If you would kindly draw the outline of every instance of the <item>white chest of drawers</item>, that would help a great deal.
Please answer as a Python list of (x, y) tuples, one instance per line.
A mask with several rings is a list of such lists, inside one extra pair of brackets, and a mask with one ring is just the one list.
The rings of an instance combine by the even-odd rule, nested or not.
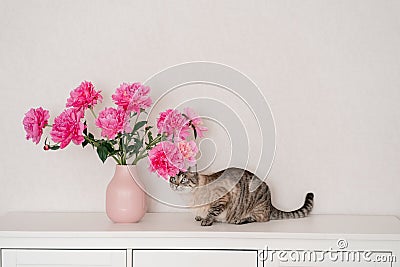
[(179, 267), (228, 266), (232, 267), (297, 266), (400, 266), (400, 221), (394, 216), (354, 216), (332, 215), (313, 215), (307, 218), (295, 220), (273, 221), (266, 223), (256, 223), (245, 225), (216, 224), (210, 227), (202, 227), (194, 221), (191, 214), (183, 213), (148, 213), (141, 222), (136, 224), (112, 224), (103, 213), (10, 213), (0, 219), (0, 233), (1, 267), (86, 267), (90, 266), (119, 267), (133, 267), (168, 266)]

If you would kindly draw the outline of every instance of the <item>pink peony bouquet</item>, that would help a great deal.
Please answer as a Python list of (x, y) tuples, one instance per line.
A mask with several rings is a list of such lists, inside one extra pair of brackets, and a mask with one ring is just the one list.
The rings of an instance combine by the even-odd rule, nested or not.
[[(139, 160), (148, 157), (150, 164), (150, 170), (167, 179), (171, 176), (175, 176), (180, 172), (195, 164), (198, 151), (197, 145), (193, 139), (203, 136), (207, 129), (200, 118), (189, 108), (184, 109), (183, 113), (172, 109), (162, 112), (157, 120), (157, 134), (153, 138), (152, 127), (144, 120), (139, 120), (140, 115), (153, 104), (150, 95), (150, 88), (140, 83), (122, 83), (111, 97), (117, 107), (106, 107), (96, 115), (93, 107), (102, 101), (101, 91), (96, 91), (92, 82), (84, 81), (76, 88), (70, 92), (70, 96), (67, 100), (66, 108), (61, 114), (54, 118), (53, 124), (49, 124), (49, 111), (42, 108), (31, 108), (25, 115), (23, 122), (27, 140), (31, 139), (35, 144), (39, 143), (46, 127), (50, 127), (50, 141), (47, 137), (44, 142), (44, 150), (54, 150), (63, 149), (71, 143), (84, 147), (90, 144), (96, 151), (102, 162), (111, 157), (120, 165), (137, 164)], [(89, 131), (86, 116), (87, 110), (93, 117), (95, 126), (101, 130), (101, 138), (97, 138)]]
[(177, 110), (169, 109), (161, 113), (157, 121), (158, 135), (164, 136), (163, 140), (148, 152), (148, 156), (150, 163), (150, 170), (167, 180), (170, 176), (175, 176), (180, 172), (185, 172), (189, 166), (190, 167), (196, 164), (196, 156), (199, 151), (195, 141), (191, 139), (191, 131), (192, 131), (195, 139), (198, 137), (203, 137), (204, 133), (208, 129), (203, 124), (201, 118), (196, 115), (193, 110), (186, 108), (184, 113), (181, 113)]

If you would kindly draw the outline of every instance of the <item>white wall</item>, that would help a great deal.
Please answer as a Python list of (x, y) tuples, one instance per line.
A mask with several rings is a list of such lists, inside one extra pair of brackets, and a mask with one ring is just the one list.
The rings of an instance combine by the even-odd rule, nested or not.
[[(107, 1), (55, 1), (51, 0), (25, 1), (0, 0), (0, 75), (1, 123), (0, 214), (15, 210), (104, 211), (105, 188), (113, 172), (113, 165), (111, 161), (103, 166), (91, 150), (72, 146), (56, 153), (45, 152), (24, 139), (24, 133), (21, 122), (24, 113), (32, 106), (42, 105), (50, 109), (54, 115), (62, 110), (69, 91), (85, 79), (92, 80), (108, 99), (120, 81), (143, 81), (153, 74), (168, 66), (193, 60), (204, 60), (220, 62), (235, 67), (253, 79), (259, 86), (268, 100), (273, 111), (277, 129), (277, 146), (276, 159), (268, 180), (273, 192), (274, 201), (278, 207), (288, 209), (296, 207), (302, 202), (305, 192), (311, 190), (316, 194), (315, 213), (388, 214), (400, 215), (400, 50), (400, 2), (384, 0), (290, 1)], [(152, 205), (152, 211), (168, 210), (158, 205)]]

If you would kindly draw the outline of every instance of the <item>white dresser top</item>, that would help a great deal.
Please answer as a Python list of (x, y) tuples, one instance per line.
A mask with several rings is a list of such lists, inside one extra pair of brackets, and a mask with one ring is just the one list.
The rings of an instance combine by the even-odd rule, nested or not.
[(306, 218), (239, 225), (217, 223), (209, 227), (203, 227), (193, 219), (192, 215), (188, 213), (147, 213), (140, 223), (126, 224), (113, 224), (104, 213), (62, 213), (46, 212), (38, 213), (34, 212), (22, 213), (14, 212), (0, 218), (0, 238), (37, 237), (113, 237), (126, 238), (169, 237), (204, 238), (300, 238), (316, 239), (347, 237), (347, 238), (375, 240), (400, 240), (400, 220), (394, 216), (366, 216), (344, 215), (312, 215)]

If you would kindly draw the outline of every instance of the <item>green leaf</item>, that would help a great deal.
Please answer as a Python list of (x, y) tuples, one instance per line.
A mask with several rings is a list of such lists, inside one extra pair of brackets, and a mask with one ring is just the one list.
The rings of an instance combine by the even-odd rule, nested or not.
[(82, 144), (83, 149), (86, 145), (88, 145), (89, 141), (88, 143), (88, 139), (87, 141), (86, 138)]
[(87, 135), (88, 131), (87, 128), (87, 124), (85, 120), (84, 124), (85, 128), (84, 127), (83, 134), (86, 135)]
[(105, 148), (106, 146), (107, 151), (110, 153), (114, 152), (114, 148), (113, 145), (108, 142), (105, 142), (102, 144)]
[(135, 143), (141, 143), (144, 141), (142, 139), (135, 137), (134, 138)]
[(148, 138), (150, 144), (153, 140), (152, 132), (148, 132)]
[(129, 155), (138, 153), (141, 148), (142, 148), (143, 144), (143, 139), (135, 138), (134, 139), (134, 144), (127, 146), (127, 148), (126, 150)]
[(101, 145), (97, 147), (97, 153), (99, 157), (102, 161), (104, 163), (108, 156), (108, 150), (106, 146), (102, 145)]
[(128, 152), (132, 151), (135, 147), (135, 145), (129, 145), (128, 147), (127, 145), (126, 151)]
[(92, 140), (95, 140), (94, 135), (92, 133), (88, 133), (88, 137)]
[(132, 131), (133, 132), (135, 132), (144, 126), (147, 122), (148, 121), (140, 121), (136, 123)]
[(61, 147), (58, 145), (54, 145), (49, 147), (51, 148), (49, 149), (53, 150), (57, 150)]
[(120, 150), (115, 150), (111, 153), (110, 152), (108, 156), (110, 156), (108, 157), (113, 156), (121, 152)]
[(139, 150), (143, 145), (143, 139), (136, 139), (135, 137), (135, 145), (134, 143), (135, 147), (135, 150)]
[(194, 133), (194, 138), (197, 139), (197, 132), (195, 127), (193, 126), (192, 126)]

